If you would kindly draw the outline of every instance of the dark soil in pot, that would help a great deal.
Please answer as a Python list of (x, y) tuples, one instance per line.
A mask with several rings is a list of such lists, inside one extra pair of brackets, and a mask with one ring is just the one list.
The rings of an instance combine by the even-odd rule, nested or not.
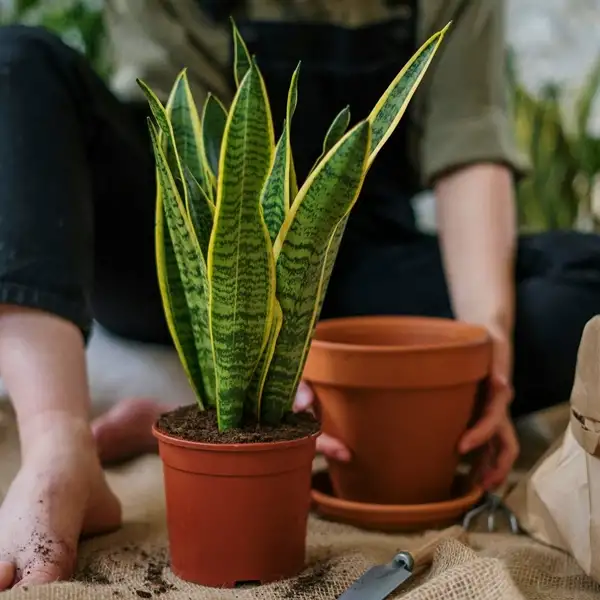
[(157, 429), (163, 433), (170, 436), (193, 442), (220, 444), (268, 443), (273, 442), (291, 441), (316, 434), (319, 429), (319, 424), (310, 414), (304, 413), (300, 414), (288, 413), (281, 424), (275, 427), (263, 424), (246, 424), (243, 428), (222, 432), (218, 431), (216, 415), (216, 411), (212, 409), (201, 411), (194, 405), (181, 407), (160, 417), (157, 424)]
[(211, 587), (234, 587), (246, 583), (261, 584), (295, 576), (303, 570), (305, 561), (307, 519), (309, 514), (312, 465), (319, 425), (310, 415), (290, 415), (278, 428), (250, 425), (242, 429), (220, 434), (218, 430), (214, 411), (201, 412), (194, 406), (182, 408), (162, 416), (154, 429), (163, 463), (172, 571), (181, 579)]

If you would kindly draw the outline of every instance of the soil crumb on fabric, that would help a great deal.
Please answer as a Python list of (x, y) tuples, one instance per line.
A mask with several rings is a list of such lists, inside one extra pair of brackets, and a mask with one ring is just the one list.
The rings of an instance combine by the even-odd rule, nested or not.
[(174, 589), (174, 586), (168, 583), (163, 576), (163, 571), (166, 565), (158, 562), (150, 561), (147, 567), (145, 578), (146, 583), (153, 588), (153, 591), (155, 595), (163, 594)]
[[(155, 598), (168, 592), (177, 590), (176, 586), (170, 583), (165, 579), (164, 572), (169, 566), (167, 551), (159, 550), (151, 553), (134, 545), (127, 545), (116, 551), (101, 555), (100, 561), (114, 565), (107, 567), (109, 571), (118, 571), (120, 565), (124, 563), (138, 573), (137, 582), (132, 590), (113, 590), (112, 595), (117, 597), (121, 596), (145, 598)], [(108, 585), (123, 584), (127, 580), (117, 576), (110, 579), (101, 573), (95, 565), (96, 561), (92, 558), (88, 564), (82, 567), (76, 575), (75, 580), (90, 585)]]
[(328, 589), (330, 585), (329, 576), (334, 565), (332, 561), (327, 561), (315, 565), (304, 572), (297, 577), (284, 597), (287, 600), (296, 600), (300, 597), (314, 597), (321, 591)]
[(111, 585), (113, 582), (107, 577), (103, 574), (98, 571), (91, 565), (87, 565), (81, 569), (77, 576), (77, 580), (83, 583), (94, 585)]
[(134, 547), (129, 547), (126, 549), (138, 558), (134, 565), (135, 570), (144, 570), (143, 584), (135, 590), (135, 594), (141, 598), (150, 598), (160, 596), (170, 591), (176, 591), (177, 589), (174, 585), (169, 583), (164, 576), (164, 571), (168, 566), (168, 561), (161, 551), (158, 555), (148, 553), (147, 551)]
[(263, 424), (249, 424), (241, 428), (219, 433), (217, 424), (216, 411), (212, 409), (201, 411), (194, 405), (182, 407), (161, 416), (158, 421), (157, 428), (162, 432), (170, 436), (190, 441), (217, 444), (224, 444), (265, 443), (283, 441), (291, 441), (312, 435), (318, 432), (319, 424), (313, 416), (307, 413), (294, 414), (290, 413), (285, 416), (281, 424), (276, 426), (271, 426)]

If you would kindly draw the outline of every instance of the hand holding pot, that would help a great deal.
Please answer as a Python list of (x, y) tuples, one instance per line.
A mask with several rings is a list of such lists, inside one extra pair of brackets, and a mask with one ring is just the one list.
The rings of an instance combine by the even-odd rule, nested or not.
[[(488, 379), (485, 400), (479, 417), (473, 426), (465, 432), (459, 444), (460, 454), (466, 454), (479, 449), (479, 455), (473, 470), (473, 474), (478, 483), (487, 490), (495, 488), (503, 483), (508, 475), (519, 452), (517, 437), (510, 417), (509, 408), (513, 394), (512, 386), (510, 382), (511, 364), (511, 347), (508, 336), (498, 333), (499, 328), (487, 327), (492, 343), (492, 367)], [(317, 442), (317, 450), (328, 458), (344, 462), (350, 461), (351, 452), (338, 440), (326, 434), (322, 434)], [(318, 412), (314, 394), (306, 382), (301, 382), (294, 402), (294, 411), (299, 412), (305, 411)]]
[(480, 454), (474, 466), (474, 475), (481, 485), (487, 490), (496, 488), (505, 481), (519, 453), (518, 439), (511, 419), (509, 409), (513, 396), (513, 389), (510, 382), (511, 362), (511, 345), (507, 335), (496, 333), (493, 329), (489, 331), (492, 341), (492, 365), (481, 415), (477, 421), (464, 435), (459, 445), (459, 450), (463, 455), (479, 448)]
[[(327, 458), (344, 462), (350, 461), (351, 456), (350, 452), (347, 447), (338, 440), (326, 434), (321, 434), (317, 440), (317, 452), (324, 454)], [(316, 409), (314, 405), (315, 396), (309, 385), (305, 382), (301, 380), (296, 396), (293, 408), (295, 412), (303, 412), (308, 411), (314, 413)]]

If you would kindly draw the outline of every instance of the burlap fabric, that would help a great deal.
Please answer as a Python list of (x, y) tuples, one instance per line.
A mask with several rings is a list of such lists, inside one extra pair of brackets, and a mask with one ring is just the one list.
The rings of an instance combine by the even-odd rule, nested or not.
[[(296, 580), (252, 589), (221, 591), (187, 584), (175, 578), (169, 570), (160, 461), (151, 455), (110, 473), (110, 481), (124, 502), (125, 524), (122, 530), (112, 535), (84, 542), (81, 547), (79, 567), (74, 581), (0, 594), (2, 599), (41, 600), (152, 598), (159, 600), (334, 600), (368, 567), (387, 560), (400, 549), (415, 550), (423, 544), (424, 538), (366, 533), (350, 527), (323, 521), (314, 516), (310, 519), (308, 539), (308, 563), (306, 571)], [(475, 534), (468, 535), (467, 545), (451, 540), (442, 544), (436, 552), (432, 566), (394, 596), (412, 600), (520, 600), (524, 599), (565, 600), (600, 599), (600, 587), (584, 574), (570, 557), (524, 538), (505, 534)], [(5, 405), (0, 406), (0, 498), (4, 494), (18, 467), (17, 441), (13, 418)]]

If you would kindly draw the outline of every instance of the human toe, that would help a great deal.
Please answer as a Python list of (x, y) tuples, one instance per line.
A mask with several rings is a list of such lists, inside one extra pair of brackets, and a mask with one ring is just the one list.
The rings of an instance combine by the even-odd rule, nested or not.
[(73, 567), (67, 564), (61, 564), (59, 561), (53, 562), (40, 561), (35, 564), (28, 566), (23, 573), (21, 577), (14, 587), (25, 587), (43, 585), (59, 581), (63, 581), (67, 579), (72, 575)]
[(12, 584), (14, 580), (15, 576), (15, 568), (13, 563), (6, 561), (0, 561), (0, 591), (8, 589)]
[(156, 450), (156, 441), (152, 433), (152, 426), (161, 414), (172, 408), (154, 400), (142, 398), (132, 398), (119, 403), (92, 423), (92, 429), (96, 442), (100, 458), (103, 464), (122, 461), (144, 453)]

